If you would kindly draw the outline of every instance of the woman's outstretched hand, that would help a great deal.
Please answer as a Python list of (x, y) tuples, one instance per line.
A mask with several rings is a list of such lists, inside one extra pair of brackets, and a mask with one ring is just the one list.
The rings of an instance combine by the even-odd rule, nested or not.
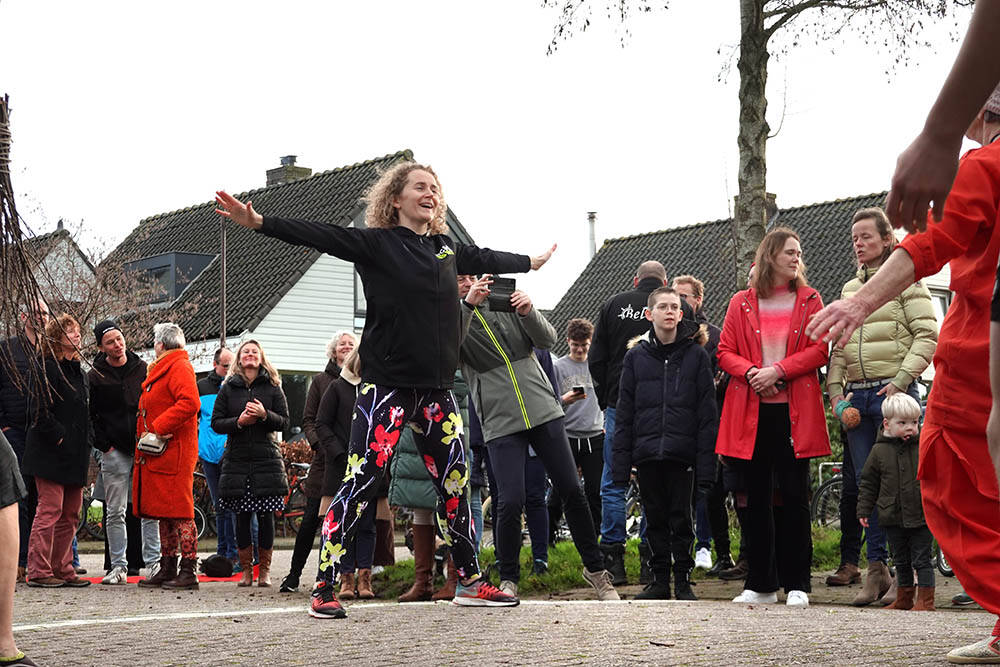
[(531, 258), (531, 270), (537, 270), (548, 261), (557, 247), (557, 244), (553, 244), (553, 246), (546, 252), (540, 255)]
[(263, 222), (263, 217), (252, 209), (252, 202), (248, 201), (245, 205), (224, 191), (217, 191), (216, 196), (216, 200), (220, 208), (215, 209), (217, 213), (232, 220), (242, 226), (255, 230), (260, 229)]

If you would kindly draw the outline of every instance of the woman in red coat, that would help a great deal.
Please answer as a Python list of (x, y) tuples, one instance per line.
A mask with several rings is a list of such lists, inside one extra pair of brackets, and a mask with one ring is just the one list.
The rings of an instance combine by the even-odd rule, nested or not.
[[(195, 567), (197, 562), (197, 532), (194, 520), (193, 493), (193, 475), (198, 455), (198, 416), (200, 401), (193, 368), (186, 351), (184, 333), (175, 323), (161, 323), (154, 326), (154, 350), (157, 356), (149, 366), (139, 403), (138, 434), (153, 433), (167, 440), (165, 452), (155, 456), (136, 451), (133, 475), (133, 503), (135, 514), (143, 518), (158, 519), (161, 544), (161, 568), (154, 576), (139, 582), (140, 586), (179, 589), (198, 589)], [(178, 545), (181, 552), (180, 568), (178, 573)]]
[[(746, 523), (749, 571), (744, 591), (733, 602), (775, 603), (779, 582), (785, 587), (788, 606), (808, 606), (812, 552), (808, 499), (809, 491), (808, 459), (831, 453), (818, 371), (828, 360), (827, 344), (811, 340), (804, 332), (810, 316), (822, 308), (820, 294), (807, 285), (799, 238), (790, 228), (776, 228), (767, 234), (758, 249), (750, 289), (736, 293), (729, 304), (718, 348), (719, 366), (731, 375), (723, 407), (716, 451), (746, 469), (748, 500)], [(775, 489), (779, 489), (784, 507), (776, 530), (772, 502)], [(779, 573), (775, 557), (776, 548), (782, 553)], [(782, 543), (775, 545), (776, 533)]]

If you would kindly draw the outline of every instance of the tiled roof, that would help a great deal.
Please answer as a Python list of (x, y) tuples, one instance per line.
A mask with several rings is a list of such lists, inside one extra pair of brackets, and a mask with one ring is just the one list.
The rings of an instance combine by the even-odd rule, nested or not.
[[(658, 260), (664, 264), (669, 278), (683, 274), (693, 274), (705, 283), (706, 297), (703, 310), (710, 321), (721, 326), (729, 299), (735, 290), (735, 271), (732, 250), (732, 219), (724, 219), (632, 236), (607, 240), (574, 283), (550, 313), (549, 320), (560, 333), (560, 342), (555, 351), (564, 355), (566, 346), (562, 341), (566, 323), (573, 317), (586, 317), (594, 321), (601, 305), (612, 295), (631, 289), (635, 270), (643, 260)], [(855, 260), (849, 236), (850, 220), (855, 212), (861, 208), (883, 205), (886, 192), (779, 210), (768, 226), (787, 226), (797, 231), (802, 238), (803, 256), (810, 285), (818, 289), (825, 304), (839, 296), (842, 286), (854, 273)]]
[[(214, 212), (215, 202), (211, 201), (144, 219), (106, 261), (125, 262), (172, 252), (200, 253), (216, 255), (209, 265), (185, 290), (173, 304), (190, 342), (218, 336), (220, 323), (219, 305), (220, 265), (220, 216)], [(227, 335), (234, 336), (257, 325), (319, 256), (318, 252), (259, 235), (230, 222), (227, 227)], [(397, 153), (320, 173), (294, 182), (262, 188), (233, 195), (242, 201), (252, 200), (256, 210), (281, 216), (324, 221), (345, 226), (361, 211), (360, 197), (382, 170), (401, 160), (413, 160), (412, 151), (404, 150)], [(463, 236), (465, 232), (453, 217), (448, 217), (454, 233)], [(197, 303), (197, 309), (180, 307)]]

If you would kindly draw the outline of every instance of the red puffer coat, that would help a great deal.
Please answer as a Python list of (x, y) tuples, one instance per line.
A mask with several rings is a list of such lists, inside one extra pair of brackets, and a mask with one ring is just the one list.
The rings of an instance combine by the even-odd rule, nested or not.
[(167, 352), (149, 365), (147, 377), (143, 383), (138, 409), (137, 433), (140, 437), (146, 430), (162, 435), (172, 434), (163, 455), (149, 456), (136, 449), (133, 476), (133, 502), (135, 514), (143, 518), (193, 519), (194, 515), (192, 487), (194, 471), (198, 456), (198, 415), (200, 403), (194, 372), (186, 350), (176, 349)]
[[(721, 455), (747, 460), (752, 458), (755, 444), (760, 402), (759, 397), (744, 378), (750, 367), (763, 365), (757, 293), (753, 288), (735, 293), (729, 304), (718, 347), (719, 367), (731, 375), (724, 402), (715, 451)], [(809, 458), (829, 455), (831, 451), (821, 388), (817, 371), (828, 361), (828, 344), (812, 340), (803, 332), (811, 316), (822, 308), (822, 301), (817, 290), (806, 287), (797, 289), (796, 304), (791, 319), (786, 356), (780, 363), (786, 374), (792, 441), (796, 458)]]

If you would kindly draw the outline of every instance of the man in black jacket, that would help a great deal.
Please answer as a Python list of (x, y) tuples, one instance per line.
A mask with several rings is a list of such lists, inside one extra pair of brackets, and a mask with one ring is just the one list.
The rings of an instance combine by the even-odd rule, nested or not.
[(601, 527), (601, 548), (604, 553), (607, 568), (612, 574), (615, 586), (627, 583), (624, 564), (626, 533), (625, 498), (626, 488), (613, 484), (610, 463), (620, 376), (628, 341), (648, 330), (650, 325), (645, 316), (649, 294), (655, 289), (666, 285), (666, 273), (662, 264), (654, 259), (641, 263), (633, 280), (634, 289), (614, 296), (605, 303), (598, 314), (588, 360), (599, 407), (605, 411), (604, 467), (601, 483), (602, 518)]
[[(42, 300), (34, 308), (22, 306), (19, 319), (23, 332), (0, 343), (0, 417), (0, 429), (8, 440), (17, 457), (18, 465), (22, 463), (26, 441), (26, 433), (31, 421), (29, 395), (27, 389), (33, 377), (30, 366), (35, 358), (38, 334), (42, 333), (49, 316), (48, 307)], [(23, 583), (27, 559), (28, 542), (37, 502), (37, 494), (33, 478), (24, 476), (27, 495), (18, 504), (19, 533), (20, 537), (17, 580)]]
[[(147, 364), (128, 349), (121, 330), (115, 322), (106, 320), (97, 324), (94, 331), (99, 350), (88, 376), (90, 389), (90, 412), (95, 434), (94, 446), (102, 452), (100, 464), (104, 493), (104, 506), (110, 568), (101, 583), (111, 585), (125, 585), (129, 569), (129, 532), (126, 519), (131, 493), (131, 477), (136, 439), (137, 412), (142, 383), (146, 376)], [(150, 538), (141, 540), (144, 564), (151, 569), (159, 560), (158, 521), (145, 519), (132, 522), (133, 561), (136, 555), (135, 543), (140, 540), (140, 533), (134, 529), (141, 525), (141, 534)], [(139, 570), (138, 563), (132, 562), (132, 570)]]

